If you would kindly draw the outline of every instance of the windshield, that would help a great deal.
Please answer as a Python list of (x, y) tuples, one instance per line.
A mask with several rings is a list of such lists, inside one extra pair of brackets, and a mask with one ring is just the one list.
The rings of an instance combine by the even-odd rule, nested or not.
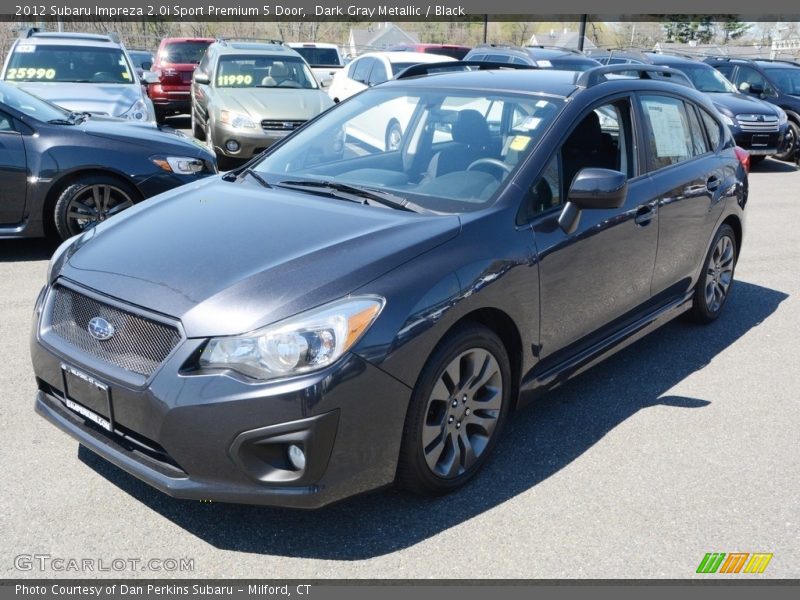
[(793, 95), (800, 95), (800, 68), (794, 67), (767, 67), (765, 70), (778, 89), (783, 93)]
[(135, 84), (135, 79), (130, 66), (122, 50), (118, 48), (43, 44), (29, 44), (19, 43), (11, 56), (5, 76), (7, 81), (33, 82), (31, 81), (56, 82)]
[(207, 41), (188, 41), (184, 42), (173, 42), (166, 44), (160, 52), (160, 58), (163, 63), (174, 64), (198, 64), (201, 60), (206, 50), (211, 42)]
[(53, 120), (62, 120), (68, 117), (71, 113), (68, 111), (41, 99), (16, 87), (4, 84), (0, 84), (0, 102), (32, 118), (45, 122)]
[(341, 67), (342, 63), (339, 58), (339, 54), (337, 50), (332, 48), (306, 47), (292, 47), (297, 52), (313, 67)]
[(709, 93), (736, 93), (736, 89), (734, 85), (727, 80), (722, 74), (713, 67), (700, 65), (681, 65), (675, 67), (687, 76), (698, 91)]
[(389, 88), (373, 88), (342, 103), (293, 135), (252, 167), (270, 184), (279, 185), (283, 182), (324, 181), (388, 192), (426, 210), (442, 213), (460, 213), (475, 210), (488, 204), (512, 172), (536, 146), (564, 103), (562, 98), (494, 92), (490, 90), (454, 91), (407, 89), (393, 86)]
[(292, 88), (315, 89), (317, 86), (314, 78), (305, 62), (301, 59), (281, 56), (248, 56), (237, 55), (221, 57), (219, 63), (215, 80), (217, 87), (226, 88), (254, 88), (258, 87), (275, 88)]
[(134, 64), (138, 68), (143, 68), (143, 63), (149, 63), (152, 65), (153, 60), (153, 56), (149, 52), (137, 51), (129, 51), (129, 55)]

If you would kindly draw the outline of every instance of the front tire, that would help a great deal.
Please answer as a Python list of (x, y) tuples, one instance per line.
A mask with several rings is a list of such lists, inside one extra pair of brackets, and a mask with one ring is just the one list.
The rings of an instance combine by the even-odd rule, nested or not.
[(785, 141), (784, 151), (774, 155), (774, 158), (784, 161), (793, 161), (795, 158), (795, 153), (797, 150), (798, 139), (800, 139), (800, 126), (796, 123), (790, 120), (788, 124), (788, 129)]
[(190, 109), (191, 117), (191, 127), (193, 134), (195, 138), (201, 141), (205, 141), (206, 137), (205, 132), (198, 122), (196, 117), (194, 108)]
[(693, 321), (703, 324), (711, 323), (719, 316), (730, 293), (734, 280), (734, 274), (737, 258), (736, 236), (734, 231), (729, 225), (725, 224), (720, 227), (715, 236), (704, 262), (700, 277), (695, 290), (692, 308), (688, 314)]
[(510, 403), (511, 377), (509, 358), (502, 342), (495, 333), (483, 326), (472, 324), (461, 328), (448, 335), (432, 354), (422, 372), (413, 392), (406, 419), (396, 478), (397, 484), (414, 492), (432, 495), (443, 494), (457, 489), (469, 481), (485, 463), (496, 443), (506, 418)]
[(135, 204), (141, 197), (137, 190), (126, 182), (111, 176), (98, 175), (82, 177), (66, 187), (59, 197), (55, 205), (54, 218), (57, 232), (62, 239), (66, 239), (89, 229)]

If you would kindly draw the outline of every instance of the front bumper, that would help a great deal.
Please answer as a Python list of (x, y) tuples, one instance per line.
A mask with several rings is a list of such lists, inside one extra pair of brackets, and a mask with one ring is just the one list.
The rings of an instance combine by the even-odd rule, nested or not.
[[(180, 370), (202, 345), (204, 340), (185, 339), (150, 378), (138, 378), (62, 342), (53, 343), (53, 332), (41, 334), (37, 323), (31, 338), (31, 354), (37, 381), (36, 412), (88, 448), (139, 479), (176, 498), (307, 508), (316, 508), (351, 495), (390, 484), (394, 478), (403, 425), (411, 389), (356, 355), (348, 355), (330, 368), (314, 374), (276, 382), (258, 383), (227, 373), (188, 374)], [(66, 406), (62, 365), (68, 365), (109, 386), (113, 434)], [(306, 453), (306, 467), (300, 471), (292, 468), (285, 451), (289, 443), (299, 444)]]
[[(248, 159), (262, 152), (294, 131), (292, 130), (275, 130), (265, 131), (259, 126), (251, 129), (235, 128), (217, 122), (212, 125), (212, 135), (217, 153), (233, 158)], [(239, 145), (239, 149), (231, 152), (226, 146), (227, 140), (233, 140)]]
[(782, 152), (787, 128), (784, 124), (777, 132), (759, 133), (744, 131), (738, 128), (732, 130), (736, 144), (747, 151), (752, 155), (770, 156)]

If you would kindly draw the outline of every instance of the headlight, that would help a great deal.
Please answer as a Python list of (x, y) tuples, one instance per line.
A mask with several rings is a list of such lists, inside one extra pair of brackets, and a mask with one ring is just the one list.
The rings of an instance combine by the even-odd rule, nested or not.
[(778, 116), (779, 122), (779, 126), (782, 125), (786, 124), (788, 121), (788, 117), (786, 112), (782, 109), (778, 107), (775, 108), (777, 108), (779, 113)]
[(195, 174), (205, 170), (206, 165), (201, 159), (189, 157), (161, 156), (149, 157), (152, 162), (165, 171), (185, 175)]
[(736, 124), (735, 120), (731, 117), (727, 115), (720, 113), (723, 121), (725, 124), (731, 127), (735, 127), (737, 125)]
[(146, 102), (142, 99), (138, 99), (129, 109), (120, 116), (129, 119), (139, 121), (146, 121), (148, 118), (148, 110)]
[(235, 128), (255, 128), (256, 126), (253, 120), (249, 116), (226, 110), (220, 110), (220, 123), (227, 124)]
[(321, 369), (333, 363), (352, 347), (377, 318), (385, 303), (385, 299), (375, 296), (363, 296), (342, 299), (242, 336), (212, 338), (205, 347), (199, 359), (199, 365), (204, 368), (227, 368), (257, 379), (265, 380), (305, 373)]

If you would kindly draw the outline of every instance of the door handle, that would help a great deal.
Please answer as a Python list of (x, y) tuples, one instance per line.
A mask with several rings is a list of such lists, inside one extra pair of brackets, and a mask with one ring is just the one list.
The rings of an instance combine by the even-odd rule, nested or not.
[(637, 225), (644, 226), (648, 225), (651, 222), (655, 215), (655, 210), (653, 206), (649, 205), (642, 205), (637, 210), (636, 215), (634, 220)]
[(713, 175), (706, 181), (706, 187), (708, 191), (712, 192), (718, 189), (721, 184), (721, 180), (717, 176)]

